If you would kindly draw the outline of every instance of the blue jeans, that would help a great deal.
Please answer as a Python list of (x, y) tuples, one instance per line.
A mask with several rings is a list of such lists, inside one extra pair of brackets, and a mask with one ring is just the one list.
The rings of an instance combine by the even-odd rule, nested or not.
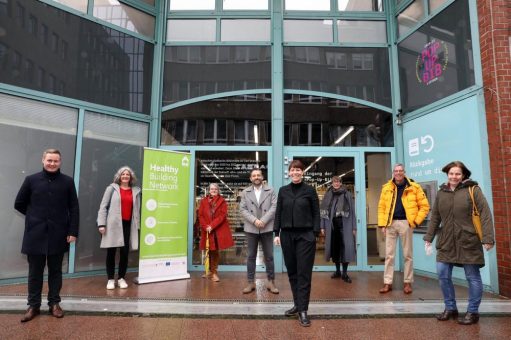
[[(474, 313), (478, 313), (478, 309), (481, 302), (483, 290), (482, 282), (479, 269), (479, 265), (465, 264), (463, 266), (468, 283), (469, 295), (467, 312)], [(455, 310), (457, 309), (455, 297), (455, 292), (452, 277), (453, 264), (449, 263), (437, 262), (437, 272), (441, 289), (444, 298), (445, 308), (447, 310)]]

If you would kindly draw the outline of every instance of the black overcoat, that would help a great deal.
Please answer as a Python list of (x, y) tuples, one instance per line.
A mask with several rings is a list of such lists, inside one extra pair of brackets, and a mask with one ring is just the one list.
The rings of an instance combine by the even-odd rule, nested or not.
[(75, 186), (72, 178), (59, 172), (53, 173), (44, 170), (40, 172), (26, 177), (16, 197), (14, 207), (18, 211), (25, 215), (25, 228), (21, 252), (28, 255), (53, 255), (66, 252), (69, 248), (67, 241), (67, 236), (73, 236), (78, 237), (79, 223), (79, 205)]

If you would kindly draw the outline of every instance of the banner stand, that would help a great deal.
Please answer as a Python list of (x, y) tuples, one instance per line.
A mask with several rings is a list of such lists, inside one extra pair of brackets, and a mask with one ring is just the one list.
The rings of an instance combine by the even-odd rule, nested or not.
[(144, 158), (142, 196), (140, 242), (139, 265), (139, 276), (133, 281), (139, 284), (191, 278), (187, 266), (188, 248), (188, 217), (190, 169), (190, 153), (179, 152), (148, 148), (144, 148)]

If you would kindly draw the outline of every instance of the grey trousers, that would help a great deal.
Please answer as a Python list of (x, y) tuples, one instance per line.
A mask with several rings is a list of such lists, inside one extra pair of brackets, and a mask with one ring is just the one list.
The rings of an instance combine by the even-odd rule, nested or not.
[(259, 242), (261, 242), (266, 270), (268, 280), (274, 280), (274, 268), (273, 245), (273, 232), (262, 233), (258, 234), (245, 232), (246, 236), (248, 245), (247, 270), (247, 278), (248, 282), (254, 282), (255, 277), (256, 265), (256, 261), (258, 246)]

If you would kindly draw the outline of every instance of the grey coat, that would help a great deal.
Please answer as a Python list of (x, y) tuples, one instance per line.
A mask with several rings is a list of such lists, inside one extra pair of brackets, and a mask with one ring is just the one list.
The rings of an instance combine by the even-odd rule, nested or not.
[[(102, 248), (123, 247), (124, 243), (122, 222), (121, 209), (120, 189), (118, 184), (112, 182), (106, 189), (99, 208), (97, 222), (98, 226), (106, 226), (106, 231), (102, 236), (100, 247)], [(140, 228), (140, 196), (141, 191), (139, 187), (132, 187), (133, 203), (133, 208), (130, 235), (130, 250), (137, 250), (139, 241), (138, 238), (138, 231)]]
[[(353, 232), (357, 230), (356, 218), (353, 198), (349, 190), (346, 190), (344, 194), (349, 207), (349, 217), (342, 216), (343, 229), (344, 249), (344, 259), (348, 262), (356, 261), (356, 241)], [(325, 244), (324, 257), (326, 261), (329, 261), (331, 257), (332, 222), (333, 216), (327, 216), (329, 217), (322, 216), (321, 221), (321, 228), (325, 230)], [(342, 193), (340, 199), (343, 199)], [(329, 211), (326, 214), (331, 215)]]
[[(259, 204), (257, 201), (253, 186), (251, 185), (243, 190), (241, 194), (240, 212), (244, 220), (244, 231), (250, 233), (262, 233), (273, 232), (273, 226), (277, 202), (277, 198), (272, 188), (266, 185), (262, 186)], [(254, 223), (258, 218), (265, 223), (264, 228), (259, 228), (254, 225)]]

